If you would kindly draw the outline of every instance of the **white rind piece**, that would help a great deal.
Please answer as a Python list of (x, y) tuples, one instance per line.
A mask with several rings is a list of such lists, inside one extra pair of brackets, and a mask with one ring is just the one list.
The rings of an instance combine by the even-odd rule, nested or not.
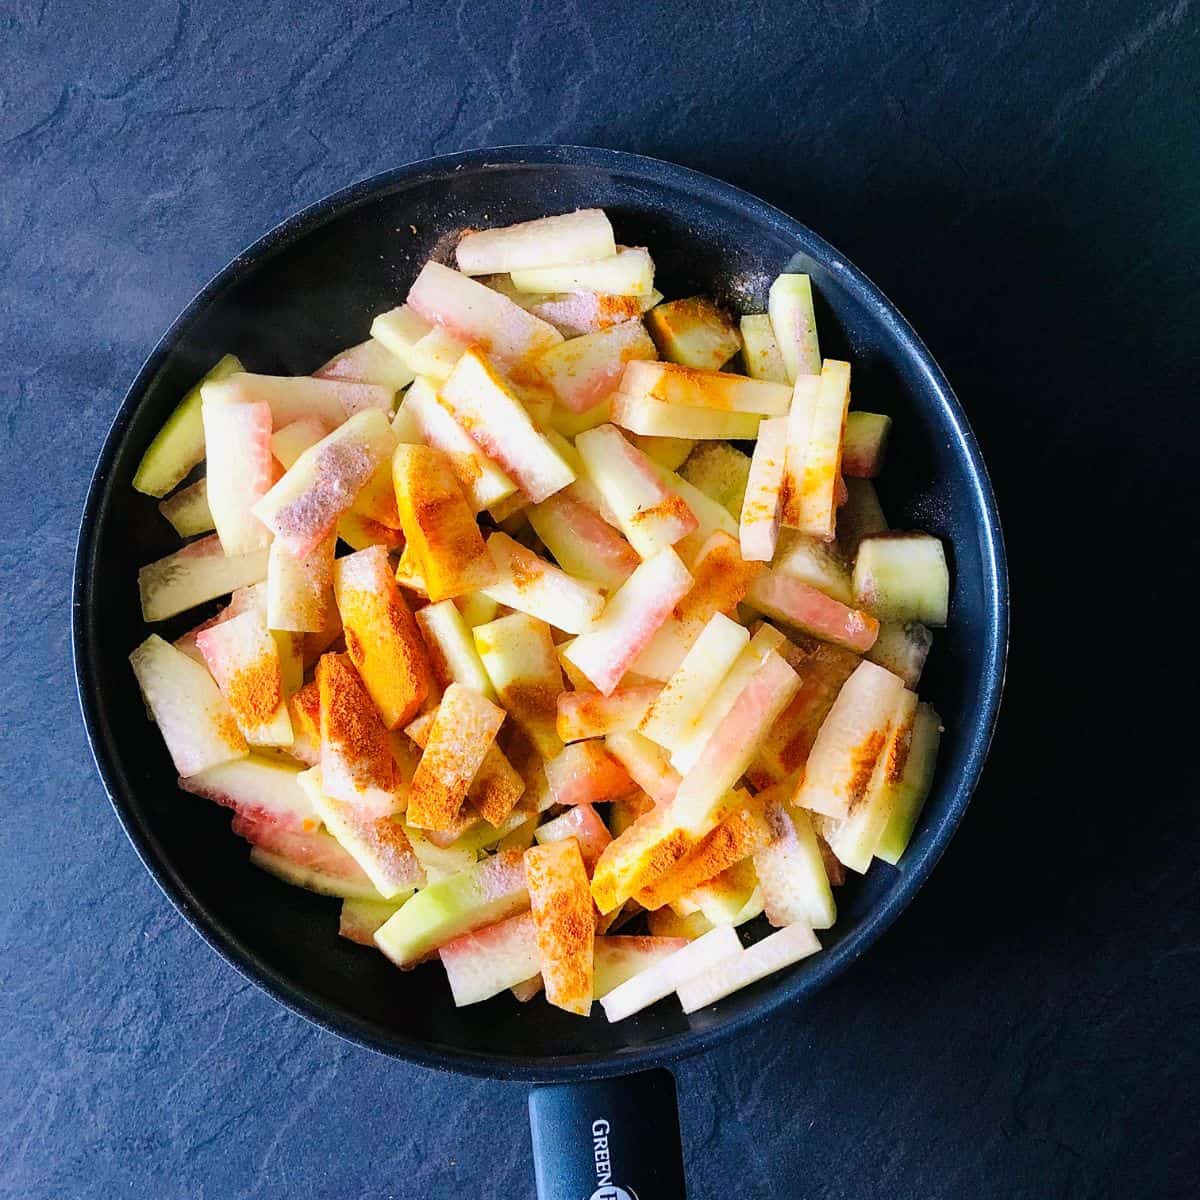
[(250, 851), (250, 861), (258, 868), (289, 884), (318, 894), (347, 899), (382, 903), (382, 898), (374, 887), (365, 876), (349, 879), (294, 862), (284, 856), (254, 844)]
[(445, 452), (454, 462), (457, 455), (464, 469), (455, 471), (474, 511), (478, 512), (512, 495), (516, 490), (516, 484), (494, 463), (489, 459), (448, 410), (438, 401), (436, 390), (426, 377), (418, 377), (406, 393), (400, 411), (410, 415), (415, 429), (424, 443)]
[(481, 1002), (539, 973), (541, 965), (532, 913), (523, 913), (479, 930), (463, 934), (440, 947), (439, 955), (448, 979), (455, 1005), (459, 1007)]
[(141, 568), (137, 574), (143, 620), (149, 623), (166, 619), (195, 606), (262, 581), (267, 578), (269, 551), (265, 547), (247, 554), (229, 557), (224, 554), (218, 537), (214, 534), (189, 543), (174, 553)]
[(254, 754), (244, 758), (219, 764), (178, 780), (180, 789), (214, 802), (255, 820), (268, 820), (307, 832), (317, 829), (321, 823), (308, 794), (299, 782), (300, 769), (285, 760)]
[(688, 774), (700, 758), (710, 739), (730, 714), (746, 686), (765, 661), (770, 651), (777, 651), (786, 639), (772, 625), (764, 624), (744, 648), (713, 690), (706, 697), (706, 702), (699, 716), (693, 723), (683, 744), (671, 752), (671, 765), (683, 775)]
[(307, 557), (330, 533), (381, 464), (391, 455), (397, 442), (387, 417), (377, 409), (366, 409), (354, 415), (320, 441), (307, 449), (254, 507), (254, 515), (270, 527), (296, 557)]
[(630, 397), (647, 397), (676, 408), (695, 408), (712, 412), (738, 413), (763, 417), (783, 416), (787, 413), (791, 400), (791, 390), (788, 385), (758, 380), (729, 372), (691, 368), (668, 362), (631, 361), (624, 369), (619, 386), (620, 392)]
[(904, 689), (897, 704), (883, 749), (878, 758), (865, 796), (842, 822), (817, 817), (823, 835), (839, 861), (860, 874), (866, 873), (889, 821), (902, 782), (918, 704), (916, 693)]
[(902, 679), (876, 664), (864, 661), (858, 665), (843, 686), (820, 728), (808, 757), (802, 782), (796, 792), (793, 804), (842, 821), (862, 799), (877, 758), (882, 753), (891, 721), (904, 689)]
[(496, 582), (479, 590), (501, 605), (523, 612), (567, 633), (580, 634), (599, 618), (605, 606), (605, 597), (597, 586), (577, 579), (526, 548), (502, 532), (495, 532), (486, 541), (501, 577)]
[(394, 389), (377, 385), (326, 378), (275, 376), (242, 372), (216, 382), (207, 383), (202, 386), (202, 399), (207, 402), (220, 398), (236, 402), (266, 402), (271, 410), (273, 428), (277, 430), (303, 417), (316, 416), (331, 430), (350, 416), (369, 408), (389, 412), (394, 399)]
[(274, 457), (286, 470), (290, 468), (304, 451), (317, 443), (330, 432), (330, 428), (320, 417), (310, 415), (296, 420), (280, 428), (276, 428), (271, 437), (271, 450)]
[(189, 538), (196, 535), (213, 531), (215, 527), (207, 497), (207, 478), (201, 478), (194, 483), (181, 488), (159, 503), (159, 511), (181, 538)]
[(464, 354), (441, 389), (439, 400), (484, 453), (512, 479), (531, 502), (538, 503), (572, 483), (576, 474), (559, 453), (535, 426), (518, 398), (479, 354), (472, 350)]
[(815, 398), (799, 503), (797, 528), (829, 542), (833, 540), (836, 520), (838, 486), (841, 476), (842, 439), (850, 392), (850, 363), (827, 359), (822, 366), (817, 393)]
[(297, 558), (280, 540), (273, 541), (269, 551), (266, 597), (268, 627), (274, 631), (307, 632), (319, 633), (326, 625), (332, 600), (332, 581), (336, 536), (332, 534), (305, 558)]
[(807, 461), (818, 392), (820, 388), (820, 376), (801, 374), (794, 384), (791, 405), (788, 413), (787, 442), (785, 456), (785, 466), (781, 489), (780, 518), (783, 525), (799, 529), (802, 520), (801, 507)]
[(786, 417), (767, 419), (760, 424), (740, 515), (739, 539), (743, 558), (747, 561), (771, 562), (775, 554), (781, 518), (781, 496), (786, 460), (788, 421)]
[(610, 220), (602, 209), (593, 208), (544, 217), (503, 227), (480, 230), (470, 230), (463, 234), (456, 251), (457, 268), (466, 275), (496, 274), (549, 267), (565, 266), (608, 258), (617, 252)]
[[(441, 326), (461, 343), (481, 346), (487, 355), (511, 368), (562, 341), (562, 335), (551, 325), (532, 315), (506, 297), (466, 275), (432, 261), (426, 263), (408, 293), (407, 305), (431, 325)], [(382, 338), (381, 332), (373, 325), (372, 334)]]
[(651, 396), (632, 396), (619, 390), (611, 395), (611, 419), (614, 424), (638, 435), (698, 440), (713, 439), (752, 440), (757, 437), (757, 429), (762, 419), (759, 414), (691, 407), (665, 402)]
[(584, 263), (513, 270), (510, 283), (517, 292), (538, 295), (560, 295), (565, 293), (588, 292), (612, 296), (647, 296), (654, 291), (654, 262), (645, 248), (619, 247), (610, 256)]
[(270, 532), (252, 513), (253, 506), (272, 486), (275, 467), (271, 451), (272, 418), (269, 406), (264, 402), (246, 403), (209, 398), (202, 403), (202, 417), (205, 436), (208, 507), (226, 555), (245, 554), (266, 547), (272, 538)]
[(817, 375), (822, 367), (813, 305), (811, 279), (807, 274), (782, 274), (770, 286), (768, 302), (768, 313), (781, 358), (790, 383), (805, 374)]
[(156, 635), (152, 635), (130, 654), (130, 661), (145, 699), (180, 776), (190, 776), (222, 763), (245, 757), (248, 751), (246, 743), (238, 729), (232, 711), (206, 668)]
[(452, 599), (422, 607), (414, 615), (429, 652), (430, 663), (435, 677), (442, 688), (454, 681), (473, 689), (490, 700), (496, 700), (496, 693), (477, 651), (468, 625)]
[(640, 321), (629, 321), (561, 343), (545, 352), (537, 360), (537, 369), (561, 405), (576, 415), (593, 411), (604, 402), (615, 388), (627, 362), (639, 359), (652, 360), (658, 355), (655, 346)]
[(615, 1023), (645, 1008), (678, 989), (688, 981), (741, 951), (741, 942), (732, 926), (719, 926), (613, 989), (600, 1002), (609, 1021)]
[(684, 1012), (691, 1013), (805, 958), (822, 949), (812, 929), (798, 923), (779, 930), (750, 947), (739, 952), (679, 985), (676, 989)]
[(374, 384), (396, 391), (406, 387), (413, 381), (414, 373), (407, 365), (394, 355), (378, 339), (371, 338), (336, 355), (313, 374), (315, 378), (337, 380), (354, 383)]
[(252, 745), (286, 747), (292, 744), (294, 736), (285, 697), (278, 644), (267, 627), (264, 613), (257, 607), (222, 620), (196, 634), (195, 641), (209, 669), (230, 706), (246, 741)]
[(673, 809), (680, 824), (699, 834), (709, 824), (713, 812), (723, 796), (747, 770), (775, 722), (800, 687), (800, 678), (787, 662), (772, 650), (767, 650), (761, 664), (750, 677), (703, 747), (695, 762), (685, 775), (673, 800)]
[(657, 466), (612, 424), (604, 424), (578, 435), (576, 445), (587, 480), (598, 492), (633, 548), (645, 559), (699, 529), (699, 519), (686, 503), (665, 481)]
[(768, 314), (742, 316), (740, 323), (742, 341), (742, 355), (747, 374), (754, 378), (786, 384), (790, 382), (781, 352)]
[(413, 888), (425, 886), (427, 878), (424, 869), (398, 819), (390, 817), (374, 818), (362, 815), (353, 806), (326, 796), (321, 789), (319, 766), (301, 773), (299, 780), (328, 831), (358, 864), (382, 897), (390, 900), (410, 894)]
[(817, 929), (831, 928), (836, 919), (836, 906), (811, 818), (806, 811), (792, 808), (782, 797), (789, 785), (784, 784), (768, 793), (759, 793), (759, 799), (765, 801), (764, 814), (772, 832), (772, 842), (752, 856), (765, 912), (771, 925), (784, 926), (799, 922)]
[(586, 632), (580, 635), (565, 652), (567, 658), (604, 694), (611, 694), (631, 665), (691, 586), (692, 577), (674, 551), (668, 548), (643, 562), (609, 600), (600, 619)]
[(656, 744), (672, 752), (683, 746), (706, 706), (749, 641), (750, 636), (747, 628), (718, 612), (709, 621), (649, 709), (638, 730)]

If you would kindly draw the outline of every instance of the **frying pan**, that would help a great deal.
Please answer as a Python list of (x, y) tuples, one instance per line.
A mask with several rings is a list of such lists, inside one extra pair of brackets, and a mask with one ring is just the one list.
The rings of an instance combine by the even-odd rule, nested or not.
[[(1007, 583), (1000, 525), (987, 473), (968, 423), (940, 369), (903, 317), (863, 274), (805, 226), (744, 191), (682, 167), (625, 153), (580, 147), (518, 147), (450, 155), (404, 166), (342, 190), (281, 224), (235, 259), (202, 290), (156, 345), (122, 403), (102, 449), (83, 513), (74, 577), (73, 646), (78, 689), (90, 744), (115, 812), (147, 869), (199, 934), (232, 966), (295, 1012), (363, 1046), (433, 1068), (549, 1084), (530, 1095), (539, 1195), (647, 1200), (684, 1194), (673, 1083), (662, 1064), (705, 1049), (813, 993), (860, 956), (911, 900), (951, 838), (982, 770), (1002, 691), (1008, 627)], [(521, 1006), (506, 995), (464, 1010), (454, 1008), (441, 971), (398, 972), (380, 955), (336, 937), (337, 903), (280, 883), (251, 866), (222, 809), (178, 791), (167, 750), (148, 724), (126, 656), (145, 636), (136, 591), (137, 568), (175, 549), (178, 541), (151, 501), (130, 486), (142, 453), (183, 392), (223, 353), (235, 352), (252, 371), (302, 375), (366, 335), (372, 314), (400, 303), (423, 260), (448, 251), (463, 226), (499, 225), (585, 206), (607, 209), (622, 243), (652, 248), (659, 288), (670, 297), (709, 293), (736, 312), (764, 311), (769, 281), (785, 268), (812, 275), (823, 354), (853, 362), (855, 405), (895, 417), (894, 438), (879, 489), (893, 526), (928, 529), (945, 540), (953, 568), (950, 624), (938, 633), (921, 692), (936, 704), (946, 726), (935, 783), (909, 850), (897, 870), (881, 864), (840, 890), (838, 925), (822, 935), (823, 952), (688, 1018), (669, 999), (617, 1025), (569, 1015), (538, 1001)], [(205, 614), (193, 611), (164, 624), (163, 636), (175, 637)]]

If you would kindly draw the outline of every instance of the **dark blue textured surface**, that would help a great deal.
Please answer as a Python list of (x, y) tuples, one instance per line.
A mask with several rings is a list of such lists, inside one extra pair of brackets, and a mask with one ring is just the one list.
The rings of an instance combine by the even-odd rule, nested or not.
[(857, 6), (656, 6), (652, 23), (633, 6), (543, 9), (527, 1), (507, 7), (369, 6), (313, 12), (216, 4), (7, 5), (0, 14), (0, 399), (4, 428), (0, 757), (5, 767), (0, 924), (0, 1194), (37, 1198), (531, 1195), (523, 1087), (432, 1075), (349, 1047), (275, 1007), (206, 951), (148, 879), (112, 818), (87, 754), (70, 682), (66, 597), (74, 528), (91, 462), (120, 395), (156, 337), (211, 272), (274, 221), (342, 183), (409, 158), (491, 141), (593, 141), (665, 156), (720, 174), (791, 210), (862, 264), (911, 318), (947, 370), (982, 440), (1005, 515), (1016, 598), (1011, 690), (989, 777), (953, 847), (912, 909), (863, 963), (811, 1004), (678, 1071), (690, 1179), (696, 1196), (1186, 1196), (1197, 1180), (1196, 774), (1184, 704), (1163, 697), (1187, 682), (1178, 650), (1195, 644), (1184, 552), (1195, 506), (1194, 357), (1199, 231), (1196, 14), (1190, 5)]

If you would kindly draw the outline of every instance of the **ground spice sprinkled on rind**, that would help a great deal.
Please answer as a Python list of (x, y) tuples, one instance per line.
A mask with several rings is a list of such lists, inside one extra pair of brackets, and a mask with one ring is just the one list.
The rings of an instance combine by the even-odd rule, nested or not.
[(530, 309), (535, 315), (555, 325), (568, 336), (576, 336), (624, 323), (641, 315), (643, 308), (643, 297), (579, 292), (557, 294), (536, 304)]
[(415, 555), (432, 602), (437, 602), (495, 583), (498, 572), (446, 454), (430, 447), (401, 444), (395, 451), (393, 468), (398, 510), (408, 544), (407, 549)]
[(592, 1003), (595, 920), (587, 874), (577, 842), (573, 838), (559, 842), (532, 847), (525, 853), (525, 870), (547, 998), (551, 1003), (570, 1011), (587, 1015)]
[(638, 890), (634, 896), (644, 908), (656, 909), (674, 901), (701, 884), (765, 846), (770, 837), (770, 827), (756, 807), (736, 810), (696, 844), (692, 850), (665, 875), (654, 883)]
[(630, 518), (632, 524), (636, 527), (673, 520), (682, 525), (690, 525), (694, 530), (696, 523), (695, 516), (692, 510), (680, 496), (674, 493), (670, 493), (660, 501), (651, 507), (635, 511)]
[(283, 701), (278, 658), (272, 655), (263, 655), (256, 662), (234, 671), (226, 682), (225, 696), (243, 727), (252, 728), (264, 726), (271, 722)]
[(212, 722), (214, 730), (220, 739), (230, 747), (244, 753), (248, 750), (246, 741), (233, 715), (226, 711), (212, 713)]
[(362, 815), (352, 804), (323, 797), (322, 806), (331, 830), (352, 849), (378, 885), (383, 884), (385, 895), (390, 890), (425, 885), (426, 875), (399, 818), (394, 816), (374, 817)]
[(347, 652), (388, 729), (398, 728), (411, 720), (429, 695), (432, 685), (432, 675), (423, 638), (394, 578), (385, 547), (377, 545), (338, 560), (335, 569), (335, 593), (343, 621)]
[(592, 881), (592, 893), (597, 907), (601, 913), (608, 913), (629, 898), (637, 888), (650, 886), (669, 871), (694, 846), (694, 840), (686, 831), (672, 826), (666, 809), (654, 808), (640, 817), (605, 849), (596, 865)]
[(753, 580), (763, 568), (763, 563), (744, 561), (737, 540), (720, 529), (710, 536), (691, 568), (694, 583), (672, 611), (676, 619), (689, 626), (703, 627), (715, 612), (732, 615), (745, 596)]
[(865, 740), (850, 751), (850, 771), (844, 785), (846, 801), (847, 816), (861, 803), (864, 798), (877, 762), (885, 744), (886, 734), (878, 730), (872, 730)]
[(644, 717), (647, 710), (662, 690), (660, 685), (653, 684), (617, 689), (608, 696), (596, 691), (578, 691), (561, 692), (556, 704), (556, 730), (563, 741), (568, 742), (601, 736), (610, 732), (634, 729)]
[(789, 643), (784, 643), (780, 652), (788, 651), (787, 659), (801, 677), (801, 688), (775, 722), (747, 775), (752, 786), (762, 789), (795, 773), (807, 761), (820, 726), (831, 709), (839, 691), (860, 661), (859, 656), (840, 647), (818, 642), (810, 652), (799, 652)]
[(498, 827), (507, 819), (526, 790), (526, 783), (497, 745), (493, 745), (489, 749), (468, 790), (468, 800), (476, 812), (492, 826)]
[(263, 617), (253, 605), (255, 592), (236, 593), (224, 613), (196, 633), (195, 642), (244, 734), (252, 740), (274, 722), (285, 710), (277, 643), (266, 627)]
[(335, 654), (324, 654), (318, 663), (317, 672), (320, 700), (320, 731), (323, 761), (327, 750), (336, 756), (339, 764), (360, 788), (396, 792), (400, 784), (397, 768), (385, 727), (359, 676), (346, 657)]
[(515, 721), (520, 725), (543, 754), (549, 749), (552, 755), (558, 752), (556, 727), (557, 717), (557, 698), (562, 690), (561, 683), (514, 681), (499, 689), (501, 701)]
[(916, 710), (914, 707), (903, 728), (890, 742), (885, 773), (885, 784), (890, 787), (897, 786), (902, 780), (909, 755), (916, 717)]
[(544, 564), (540, 564), (534, 555), (513, 551), (508, 558), (511, 583), (519, 591), (523, 592), (542, 581), (548, 575)]
[(408, 823), (417, 827), (435, 830), (448, 828), (458, 817), (469, 788), (504, 720), (504, 711), (477, 693), (458, 684), (452, 684), (447, 690), (427, 733), (425, 747), (410, 788), (407, 815)]

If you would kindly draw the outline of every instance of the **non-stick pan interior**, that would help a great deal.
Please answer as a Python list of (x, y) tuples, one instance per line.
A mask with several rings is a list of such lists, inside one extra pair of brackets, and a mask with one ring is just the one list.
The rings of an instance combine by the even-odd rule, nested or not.
[[(122, 408), (102, 457), (81, 536), (76, 598), (76, 654), (84, 706), (97, 757), (118, 812), (151, 870), (202, 933), (232, 963), (293, 1007), (366, 1044), (437, 1065), (507, 1075), (601, 1074), (696, 1048), (818, 985), (857, 954), (908, 900), (951, 834), (982, 762), (1001, 683), (1005, 634), (1002, 556), (990, 493), (970, 435), (943, 381), (907, 327), (873, 288), (829, 247), (777, 211), (733, 189), (678, 168), (612, 152), (560, 149), (474, 153), (398, 171), (335, 197), (281, 227), (229, 266), (184, 314), (153, 355)], [(946, 725), (937, 784), (905, 864), (898, 870), (881, 865), (840, 891), (838, 926), (821, 937), (827, 950), (798, 967), (688, 1019), (669, 1001), (616, 1026), (567, 1015), (537, 1000), (521, 1006), (506, 995), (479, 1006), (455, 1010), (442, 972), (430, 966), (401, 974), (377, 954), (336, 937), (338, 902), (286, 887), (248, 864), (246, 846), (230, 833), (228, 812), (177, 790), (168, 754), (146, 717), (126, 657), (144, 637), (135, 584), (138, 567), (177, 548), (177, 539), (152, 502), (129, 486), (141, 453), (185, 389), (224, 352), (235, 352), (254, 372), (310, 373), (340, 348), (365, 339), (373, 314), (401, 303), (417, 268), (432, 254), (445, 254), (460, 228), (512, 222), (583, 206), (603, 206), (612, 216), (620, 243), (650, 246), (658, 266), (657, 284), (670, 298), (704, 292), (743, 312), (764, 310), (769, 280), (788, 266), (813, 275), (823, 354), (853, 361), (853, 404), (895, 417), (895, 434), (880, 492), (893, 526), (927, 528), (945, 539), (953, 558), (951, 627), (939, 632), (921, 693), (936, 704)], [(192, 612), (159, 628), (175, 637), (203, 615)]]

